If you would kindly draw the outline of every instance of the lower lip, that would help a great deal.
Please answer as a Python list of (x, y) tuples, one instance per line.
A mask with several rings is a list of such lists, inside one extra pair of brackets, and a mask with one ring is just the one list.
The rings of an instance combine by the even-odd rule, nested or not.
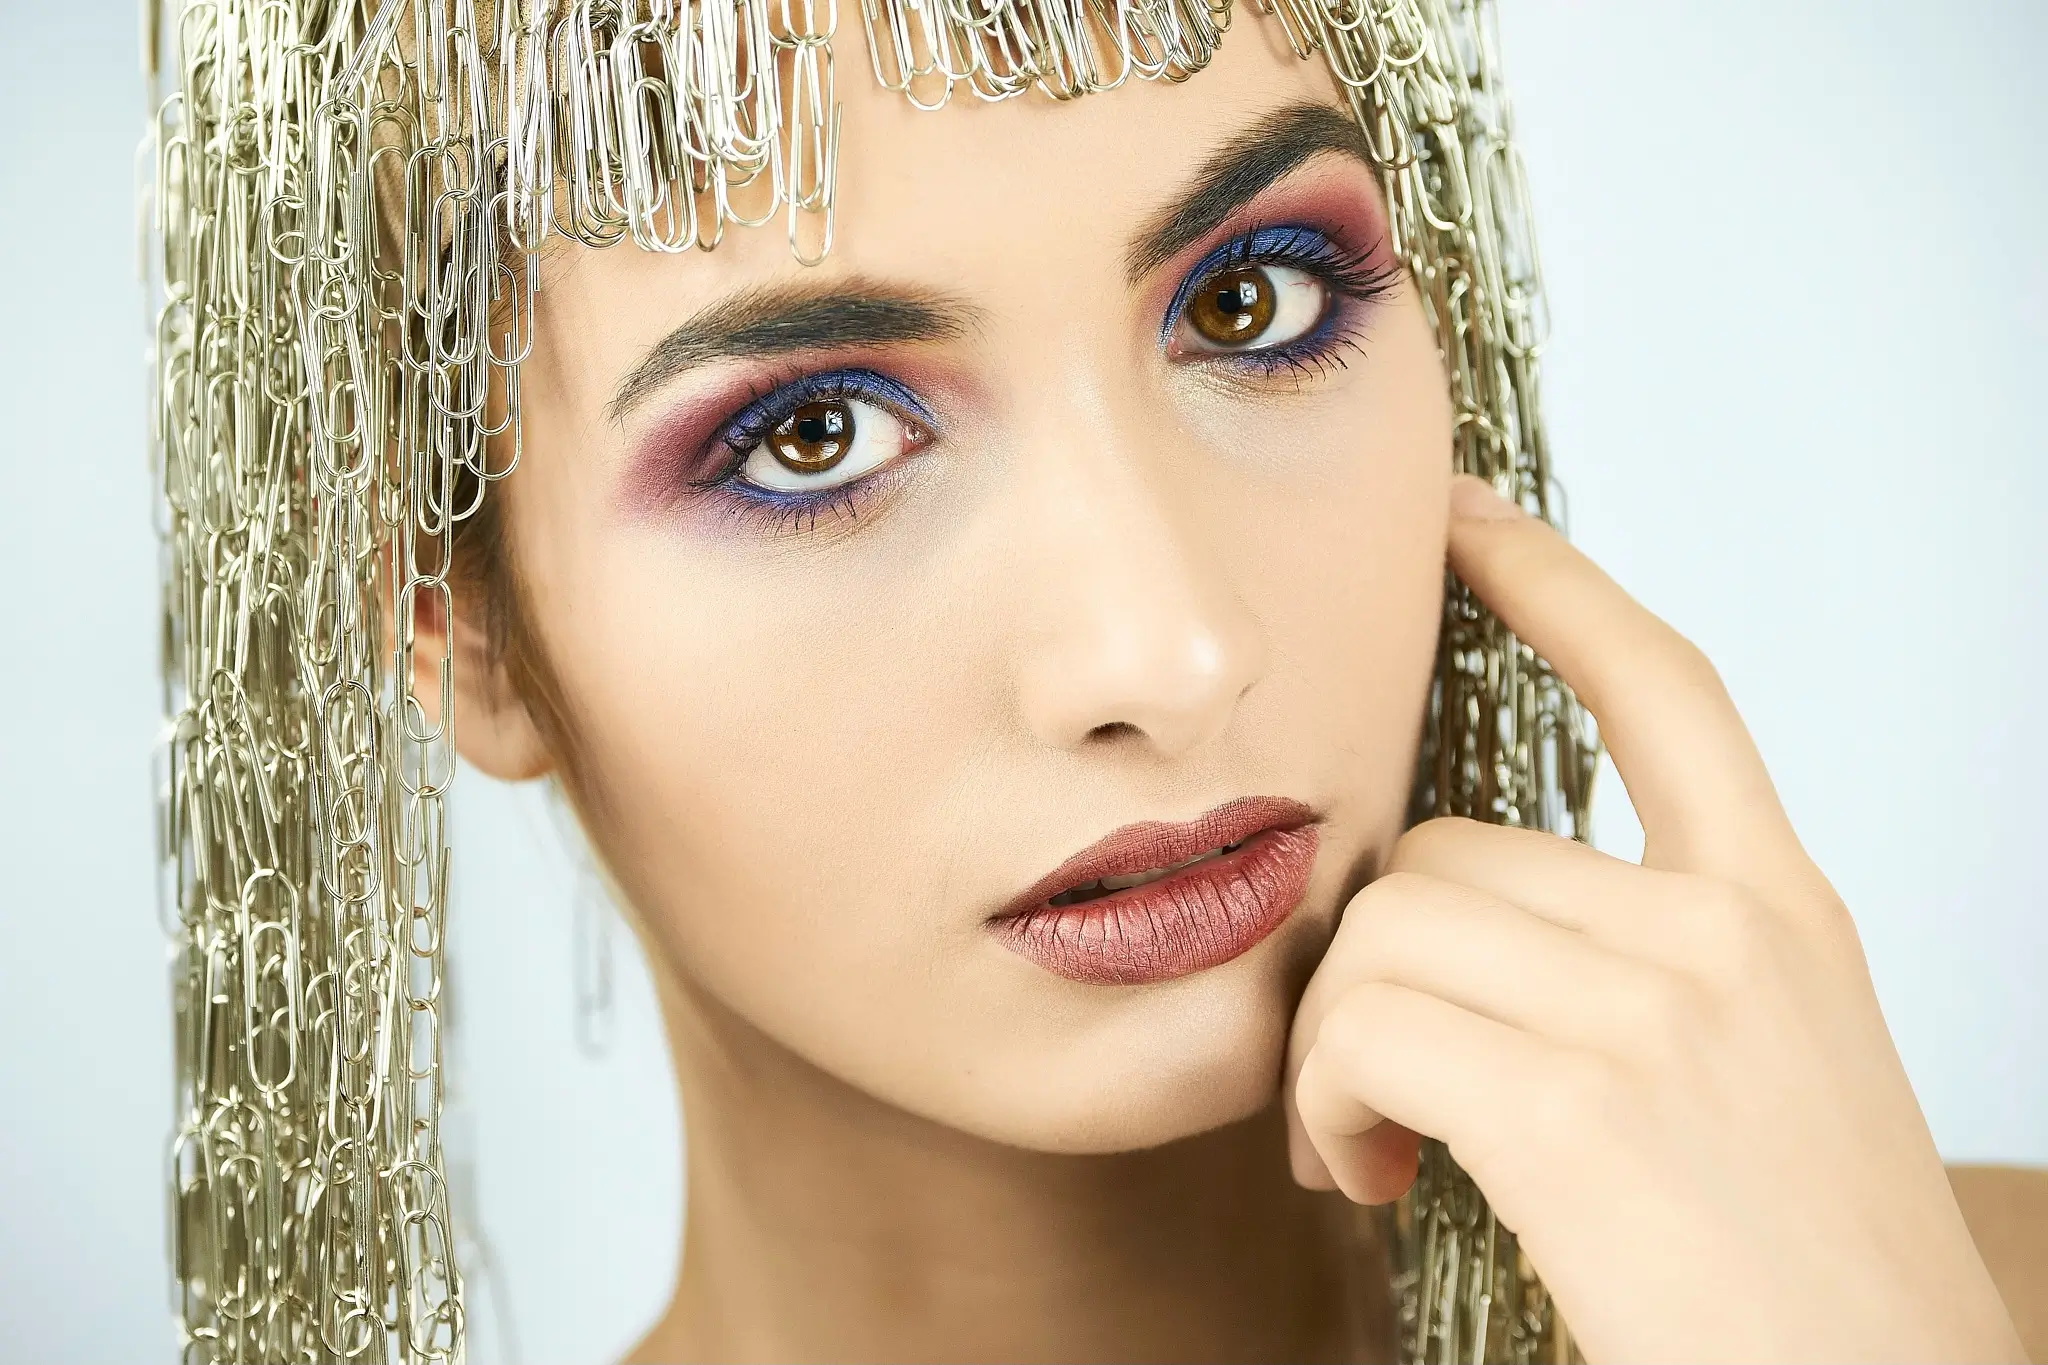
[(1071, 906), (1049, 906), (993, 921), (991, 928), (1009, 948), (1059, 976), (1090, 984), (1137, 985), (1176, 979), (1237, 958), (1262, 940), (1290, 915), (1306, 891), (1319, 841), (1316, 826), (1262, 831), (1233, 852), (1201, 862), (1154, 881)]

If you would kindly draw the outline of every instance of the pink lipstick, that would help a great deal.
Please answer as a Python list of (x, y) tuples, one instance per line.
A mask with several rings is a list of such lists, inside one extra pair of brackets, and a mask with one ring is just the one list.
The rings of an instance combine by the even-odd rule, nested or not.
[(1226, 962), (1247, 951), (1285, 921), (1305, 893), (1319, 843), (1314, 811), (1299, 802), (1277, 797), (1246, 797), (1223, 804), (1195, 820), (1178, 824), (1146, 822), (1123, 827), (1067, 860), (1007, 905), (989, 924), (1008, 947), (1050, 971), (1085, 983), (1131, 985), (1170, 980)]

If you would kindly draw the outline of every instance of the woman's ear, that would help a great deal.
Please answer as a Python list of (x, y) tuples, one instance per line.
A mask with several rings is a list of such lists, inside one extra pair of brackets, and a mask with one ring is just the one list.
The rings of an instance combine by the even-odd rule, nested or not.
[[(491, 640), (471, 591), (459, 596), (452, 590), (416, 593), (411, 610), (414, 645), (414, 693), (430, 721), (446, 715), (448, 701), (454, 702), (454, 741), (459, 755), (483, 773), (503, 781), (523, 781), (544, 776), (554, 769), (554, 758), (506, 666), (503, 649)], [(452, 676), (448, 697), (443, 697), (444, 659)]]

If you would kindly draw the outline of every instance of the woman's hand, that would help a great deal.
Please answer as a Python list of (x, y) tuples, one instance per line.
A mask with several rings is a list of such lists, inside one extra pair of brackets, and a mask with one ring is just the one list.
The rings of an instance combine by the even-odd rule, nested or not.
[(1417, 1133), (1443, 1139), (1529, 1253), (1589, 1360), (2024, 1360), (2016, 1332), (1973, 1245), (1883, 1020), (1849, 913), (1799, 845), (1746, 730), (1707, 659), (1537, 519), (1526, 517), (1477, 480), (1460, 479), (1453, 490), (1452, 567), (1513, 631), (1550, 661), (1593, 714), (1646, 830), (1641, 867), (1551, 835), (1450, 820), (1429, 821), (1401, 839), (1382, 876), (1354, 897), (1294, 1021), (1286, 1092), (1296, 1177), (1367, 1203), (1394, 1199), (1414, 1178)]

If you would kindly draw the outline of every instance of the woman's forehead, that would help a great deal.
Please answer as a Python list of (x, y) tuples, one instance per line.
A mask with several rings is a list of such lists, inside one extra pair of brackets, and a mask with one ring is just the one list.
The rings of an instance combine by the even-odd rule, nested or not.
[(1349, 118), (1324, 62), (1296, 58), (1277, 26), (1248, 15), (1229, 35), (1209, 66), (1182, 83), (1132, 80), (1113, 90), (1061, 102), (1033, 94), (995, 102), (959, 98), (936, 110), (918, 109), (850, 62), (837, 85), (842, 110), (832, 250), (815, 268), (795, 260), (779, 212), (760, 227), (727, 225), (714, 250), (667, 254), (621, 247), (567, 249), (544, 270), (543, 300), (559, 284), (607, 291), (686, 286), (700, 298), (825, 274), (914, 279), (1039, 260), (1077, 250), (1121, 253), (1138, 223), (1170, 203), (1221, 150), (1287, 109), (1316, 103)]

